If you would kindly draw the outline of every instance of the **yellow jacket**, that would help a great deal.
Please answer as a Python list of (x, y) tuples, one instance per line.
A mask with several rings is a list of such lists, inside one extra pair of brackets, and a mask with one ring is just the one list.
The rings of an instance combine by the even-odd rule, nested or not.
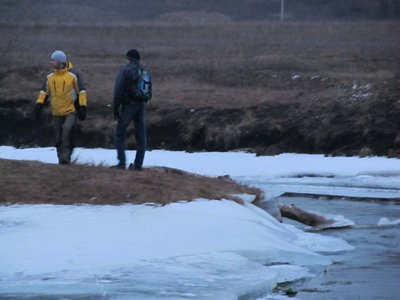
[(72, 69), (72, 65), (69, 61), (64, 69), (56, 70), (47, 76), (47, 80), (42, 87), (37, 100), (36, 103), (44, 103), (50, 95), (51, 101), (52, 114), (55, 116), (63, 116), (76, 111), (74, 103), (79, 98), (79, 106), (87, 106), (86, 90), (78, 73)]

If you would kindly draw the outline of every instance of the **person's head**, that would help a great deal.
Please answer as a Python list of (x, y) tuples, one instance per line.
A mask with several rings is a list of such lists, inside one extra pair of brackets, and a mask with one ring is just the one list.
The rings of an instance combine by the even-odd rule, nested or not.
[(126, 58), (130, 61), (139, 61), (140, 59), (140, 53), (135, 49), (130, 49), (126, 54)]
[(59, 50), (57, 50), (53, 52), (51, 56), (51, 64), (54, 69), (61, 69), (65, 67), (67, 62), (67, 60), (66, 56), (64, 52)]

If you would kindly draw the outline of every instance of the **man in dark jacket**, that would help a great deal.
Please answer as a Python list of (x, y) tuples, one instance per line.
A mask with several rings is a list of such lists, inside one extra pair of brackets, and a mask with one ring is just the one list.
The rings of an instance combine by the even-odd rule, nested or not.
[(113, 104), (114, 114), (114, 119), (118, 121), (115, 137), (115, 142), (119, 164), (113, 167), (124, 169), (126, 168), (125, 141), (126, 130), (131, 121), (133, 121), (135, 129), (135, 136), (137, 147), (136, 156), (133, 164), (129, 164), (129, 169), (136, 170), (142, 170), (143, 163), (145, 154), (147, 141), (146, 132), (146, 122), (145, 101), (136, 97), (135, 93), (138, 81), (138, 75), (140, 63), (140, 54), (136, 49), (132, 49), (127, 52), (126, 57), (128, 59), (128, 63), (122, 67), (117, 77), (114, 90)]

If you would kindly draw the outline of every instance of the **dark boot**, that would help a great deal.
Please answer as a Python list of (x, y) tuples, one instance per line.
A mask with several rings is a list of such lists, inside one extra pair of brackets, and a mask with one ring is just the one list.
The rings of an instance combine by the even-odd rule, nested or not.
[(109, 168), (116, 169), (120, 169), (125, 170), (126, 168), (125, 164), (118, 164), (114, 166), (112, 166)]
[(143, 167), (138, 165), (133, 164), (131, 163), (128, 168), (129, 170), (142, 171), (143, 169)]

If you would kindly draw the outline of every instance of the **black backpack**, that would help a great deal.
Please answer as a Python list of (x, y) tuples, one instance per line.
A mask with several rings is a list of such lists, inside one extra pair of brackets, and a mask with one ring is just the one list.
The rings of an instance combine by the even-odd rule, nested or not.
[(135, 91), (135, 98), (136, 98), (145, 102), (149, 101), (152, 97), (152, 84), (151, 77), (150, 73), (146, 70), (144, 68), (140, 67), (138, 70), (138, 74), (137, 83)]

